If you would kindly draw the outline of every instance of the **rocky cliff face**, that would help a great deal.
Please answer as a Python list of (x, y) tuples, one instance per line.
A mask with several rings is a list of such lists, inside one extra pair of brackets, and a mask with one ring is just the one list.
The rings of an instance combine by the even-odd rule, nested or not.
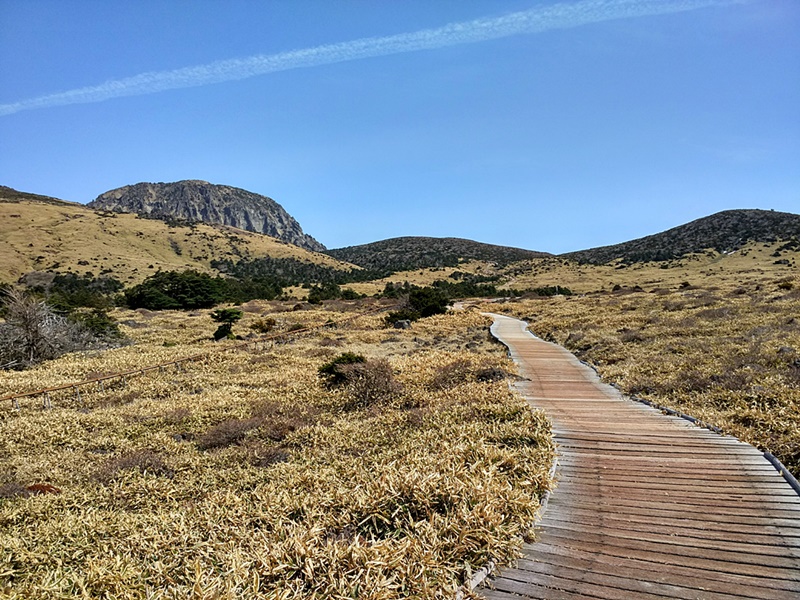
[(297, 221), (272, 199), (238, 188), (194, 180), (171, 183), (142, 183), (126, 186), (103, 193), (88, 205), (92, 209), (131, 213), (167, 220), (176, 219), (226, 225), (267, 235), (312, 251), (322, 251), (326, 248), (312, 237), (304, 233)]

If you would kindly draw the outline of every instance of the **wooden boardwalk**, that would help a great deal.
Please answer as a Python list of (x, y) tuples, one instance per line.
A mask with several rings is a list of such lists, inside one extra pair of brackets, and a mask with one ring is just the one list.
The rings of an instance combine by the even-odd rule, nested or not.
[(497, 315), (492, 332), (507, 345), (526, 380), (517, 386), (532, 405), (544, 409), (553, 422), (559, 453), (556, 485), (537, 530), (537, 542), (523, 546), (524, 556), (514, 568), (504, 569), (475, 592), (490, 600), (508, 600), (513, 598), (570, 599), (597, 598), (620, 600), (753, 598), (767, 600), (800, 599), (800, 498), (757, 449), (732, 438), (721, 436), (621, 396), (565, 350), (531, 336), (519, 320)]

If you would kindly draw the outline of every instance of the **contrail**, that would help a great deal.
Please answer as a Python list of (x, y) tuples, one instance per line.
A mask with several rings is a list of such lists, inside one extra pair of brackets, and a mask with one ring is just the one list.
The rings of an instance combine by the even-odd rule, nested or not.
[(681, 12), (708, 7), (738, 4), (748, 0), (585, 0), (573, 3), (562, 3), (508, 14), (501, 16), (447, 24), (441, 27), (382, 37), (372, 37), (278, 53), (217, 61), (207, 64), (165, 71), (152, 71), (95, 85), (51, 94), (0, 105), (0, 117), (23, 111), (73, 104), (99, 102), (113, 98), (146, 94), (236, 80), (292, 69), (317, 66), (355, 60), (485, 41), (523, 34), (538, 33), (551, 30), (571, 28), (604, 21)]

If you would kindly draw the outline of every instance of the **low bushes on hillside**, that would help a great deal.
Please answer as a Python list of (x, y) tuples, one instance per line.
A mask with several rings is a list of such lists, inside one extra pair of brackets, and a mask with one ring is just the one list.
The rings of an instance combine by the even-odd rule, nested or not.
[(243, 302), (253, 299), (274, 299), (283, 291), (278, 281), (249, 279), (245, 280), (226, 279), (191, 270), (181, 272), (173, 271), (159, 272), (149, 277), (142, 283), (125, 290), (124, 299), (128, 307), (155, 310), (176, 309), (187, 310), (212, 307), (223, 302)]
[(4, 305), (5, 322), (0, 323), (0, 369), (25, 369), (46, 360), (54, 359), (68, 352), (112, 345), (118, 342), (121, 337), (115, 323), (109, 319), (106, 313), (100, 310), (90, 313), (77, 313), (69, 318), (57, 314), (53, 308), (42, 300), (15, 290), (6, 293)]

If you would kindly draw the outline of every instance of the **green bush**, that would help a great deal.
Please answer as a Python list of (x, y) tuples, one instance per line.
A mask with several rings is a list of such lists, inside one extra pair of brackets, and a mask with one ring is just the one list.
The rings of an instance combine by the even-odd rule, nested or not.
[(310, 286), (307, 301), (311, 304), (319, 304), (324, 300), (337, 299), (341, 297), (342, 293), (340, 288), (337, 284), (328, 282), (321, 285), (314, 285)]
[(211, 319), (221, 324), (215, 332), (213, 336), (215, 341), (228, 338), (234, 338), (232, 331), (232, 325), (243, 317), (243, 310), (232, 308), (222, 308), (211, 312)]
[(49, 304), (60, 313), (67, 314), (78, 308), (107, 309), (113, 307), (115, 295), (123, 288), (123, 284), (114, 278), (106, 277), (96, 277), (88, 273), (82, 276), (71, 272), (63, 274), (57, 274), (46, 288), (33, 289), (32, 291), (44, 293)]
[(407, 306), (399, 311), (390, 312), (386, 318), (387, 323), (391, 324), (399, 320), (407, 320), (414, 321), (419, 319), (437, 314), (442, 314), (446, 312), (449, 302), (447, 295), (440, 289), (429, 287), (421, 288), (412, 286), (408, 292)]
[(550, 297), (558, 295), (570, 296), (574, 293), (570, 289), (565, 287), (556, 285), (557, 286), (548, 286), (536, 288), (529, 291), (536, 296), (545, 297)]
[(409, 306), (414, 310), (420, 313), (422, 318), (438, 314), (446, 313), (449, 302), (449, 297), (441, 290), (433, 288), (421, 288), (416, 290), (412, 290), (409, 295)]
[(332, 386), (341, 384), (346, 381), (346, 376), (340, 367), (347, 365), (365, 363), (366, 359), (361, 355), (350, 352), (344, 352), (318, 369), (318, 375), (326, 380), (327, 384)]
[(101, 308), (96, 308), (89, 311), (75, 311), (69, 315), (68, 320), (79, 325), (96, 336), (103, 338), (121, 338), (123, 335), (116, 321), (109, 315), (107, 311)]
[(165, 272), (159, 272), (147, 278), (144, 282), (125, 291), (126, 302), (130, 308), (144, 308), (152, 310), (209, 308), (223, 301), (225, 297), (226, 287), (225, 280), (219, 277), (214, 278), (207, 274), (189, 270), (182, 272), (173, 271)]

